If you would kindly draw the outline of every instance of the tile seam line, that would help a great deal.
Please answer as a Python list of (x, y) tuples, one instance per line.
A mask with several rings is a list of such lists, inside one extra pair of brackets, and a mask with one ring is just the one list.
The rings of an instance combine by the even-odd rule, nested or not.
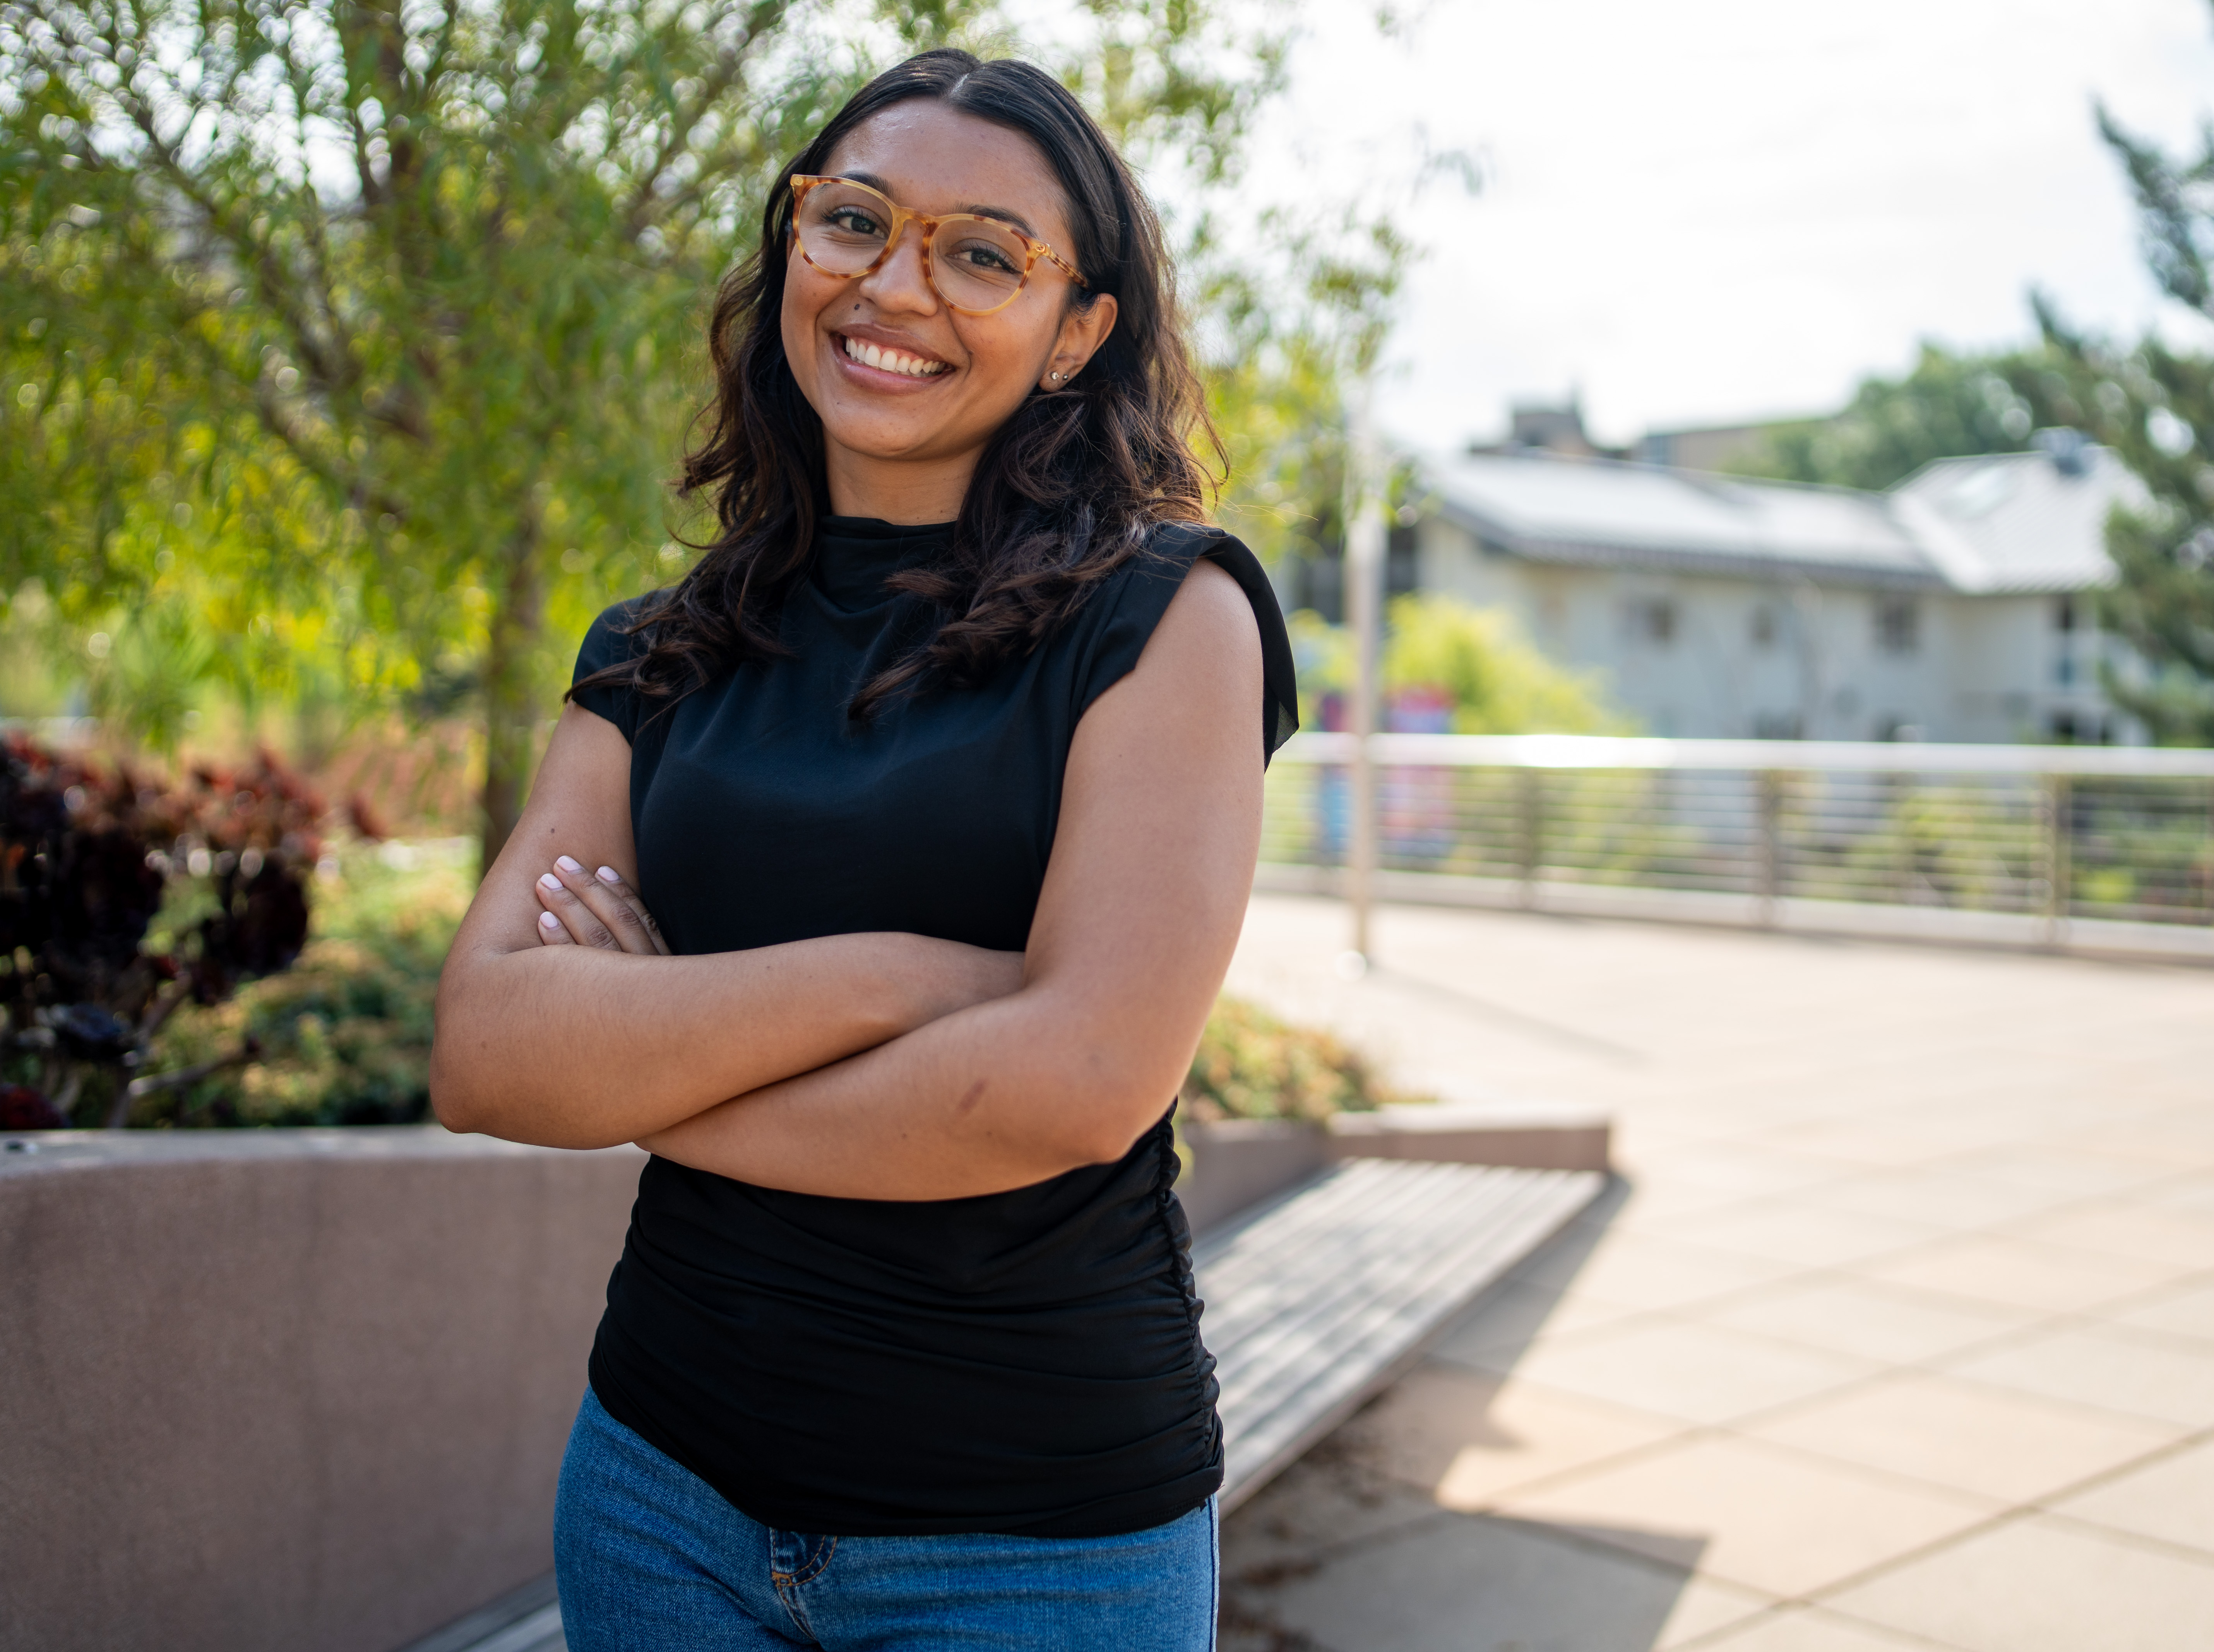
[[(1705, 1652), (1708, 1648), (1726, 1647), (1728, 1637), (1769, 1622), (1778, 1622), (1815, 1608), (1816, 1603), (1794, 1597), (1747, 1618), (1722, 1626), (1668, 1649), (1666, 1652)], [(1906, 1652), (1976, 1652), (1972, 1649), (1852, 1616), (1826, 1605), (1818, 1609), (1843, 1619), (1856, 1629), (1865, 1628), (1873, 1635), (1892, 1642)]]
[[(1887, 1361), (1735, 1326), (1717, 1324), (1704, 1316), (1713, 1309), (1736, 1305), (1735, 1298), (1771, 1287), (1764, 1285), (1694, 1303), (1663, 1308), (1636, 1309), (1587, 1298), (1601, 1306), (1622, 1308), (1622, 1318), (1563, 1332), (1550, 1340), (1556, 1346), (1599, 1338), (1660, 1322), (1711, 1329), (1772, 1343), (1778, 1346), (1864, 1363), (1872, 1369), (1862, 1376), (1926, 1369), (1926, 1360), (1961, 1356), (2014, 1338), (2041, 1333), (2064, 1320), (2075, 1320), (2082, 1316), (2057, 1314), (2006, 1330), (1917, 1361)], [(1435, 1351), (1432, 1356), (1447, 1359), (1456, 1364), (1507, 1378), (1515, 1375), (1513, 1370)], [(1518, 1357), (1544, 1338), (1534, 1337), (1516, 1350)], [(1846, 1283), (1869, 1283), (1864, 1279), (1850, 1278)], [(1777, 1286), (1796, 1282), (1793, 1280), (1771, 1282)], [(2103, 1321), (2088, 1320), (2094, 1326)]]
[(2009, 1507), (1995, 1516), (1820, 1587), (1796, 1598), (1809, 1605), (1817, 1605), (1846, 1616), (1854, 1616), (1830, 1604), (1838, 1594), (1879, 1579), (1907, 1566), (1959, 1547), (2012, 1525), (2026, 1524), (2034, 1520), (2049, 1517), (2045, 1510), (2029, 1504)]
[[(1381, 1530), (1324, 1543), (1301, 1551), (1294, 1562), (1278, 1561), (1263, 1563), (1248, 1571), (1290, 1564), (1317, 1568), (1337, 1559), (1359, 1554), (1413, 1532), (1446, 1526), (1462, 1513), (1434, 1504), (1403, 1522)], [(1247, 1572), (1224, 1573), (1224, 1583), (1244, 1588), (1267, 1588), (1268, 1584), (1246, 1582)], [(1403, 1488), (1409, 1484), (1387, 1475), (1394, 1489)]]
[(1783, 1349), (1858, 1363), (1868, 1367), (1863, 1376), (1893, 1369), (1898, 1363), (1773, 1334), (1715, 1322), (1701, 1314), (1694, 1314), (1691, 1304), (1673, 1308), (1625, 1311), (1624, 1318), (1565, 1332), (1550, 1341), (1555, 1347), (1585, 1339), (1597, 1339), (1636, 1328), (1639, 1320), (1653, 1320), (1713, 1331), (1731, 1337), (1741, 1337)]
[(2027, 1512), (2057, 1512), (2047, 1508), (2047, 1498), (2075, 1496), (2083, 1490), (2095, 1489), (2097, 1481), (2150, 1466), (2155, 1460), (2190, 1446), (2190, 1440), (2163, 1442), (2141, 1455), (2079, 1481), (2069, 1482), (2052, 1490), (2026, 1498), (2008, 1498), (1829, 1455), (1814, 1448), (1748, 1435), (1732, 1436), (1759, 1447), (1777, 1450), (1827, 1467), (1841, 1468), (1893, 1482), (1900, 1488), (1930, 1492), (1991, 1506), (1998, 1513)]
[[(1528, 1517), (1509, 1515), (1501, 1506), (1504, 1500), (1530, 1493), (1605, 1468), (1630, 1465), (1636, 1460), (1669, 1448), (1720, 1433), (1707, 1425), (1679, 1425), (1673, 1419), (1654, 1418), (1678, 1427), (1678, 1431), (1658, 1439), (1500, 1488), (1466, 1509), (1435, 1505), (1436, 1512), (1453, 1517), (1519, 1519), (1543, 1524)], [(1437, 1488), (1384, 1472), (1393, 1484), (1434, 1499)], [(1651, 1413), (1638, 1413), (1639, 1417), (1651, 1417)], [(1562, 1390), (1548, 1390), (1549, 1393), (1562, 1394)]]
[[(1780, 1604), (1821, 1604), (1838, 1591), (1868, 1582), (1888, 1571), (2015, 1521), (2031, 1519), (2045, 1512), (2031, 1505), (1996, 1503), (1994, 1500), (1953, 1490), (1940, 1490), (1940, 1495), (1960, 1503), (1985, 1504), (1979, 1519), (1948, 1534), (1811, 1588), (1776, 1597)], [(1868, 1481), (1928, 1494), (1932, 1488), (1876, 1470), (1815, 1457), (1818, 1466), (1850, 1473)], [(1741, 1580), (1693, 1567), (1695, 1574), (1714, 1582), (1763, 1594), (1774, 1593)], [(1483, 1513), (1540, 1524), (1547, 1523), (1532, 1515), (1518, 1515), (1507, 1509), (1489, 1508)], [(1792, 1456), (1808, 1455), (1765, 1442), (1745, 1442)], [(1735, 1438), (1721, 1430), (1711, 1430), (1726, 1438)]]
[(1678, 1564), (1547, 1520), (1489, 1508), (1465, 1511), (1443, 1510), (1449, 1519), (1498, 1521), (1514, 1523), (1534, 1539), (1570, 1548), (1593, 1558), (1654, 1572), (1675, 1576), (1686, 1583), (1695, 1579), (1758, 1599), (1764, 1603), (1762, 1610), (1770, 1610), (1794, 1599), (1737, 1579), (1720, 1577), (1693, 1565)]
[[(1736, 1427), (1745, 1423), (1788, 1421), (1794, 1411), (1836, 1400), (1845, 1388), (1917, 1378), (1933, 1378), (1991, 1391), (2011, 1399), (2079, 1415), (2084, 1421), (2196, 1432), (2210, 1425), (2184, 1422), (2037, 1392), (1966, 1374), (1926, 1361), (1887, 1366), (1867, 1376), (1761, 1411), (1750, 1411), (1715, 1426)], [(1931, 1358), (1935, 1360), (1965, 1358), (1981, 1351), (2004, 1351), (1979, 1344)]]
[[(1881, 1489), (1932, 1494), (1992, 1519), (2019, 1512), (2042, 1512), (2036, 1504), (2006, 1500), (1919, 1479), (1778, 1442), (1742, 1435), (1728, 1424), (1697, 1424), (1663, 1438), (1500, 1490), (1469, 1509), (1443, 1511), (1475, 1516), (1493, 1516), (1550, 1524), (1544, 1516), (1513, 1514), (1504, 1504), (1527, 1495), (1538, 1495), (1581, 1477), (1635, 1463), (1686, 1444), (1721, 1442), (1740, 1443), (1798, 1460), (1809, 1466), (1844, 1473)], [(1391, 1477), (1398, 1484), (1434, 1495), (1434, 1489)], [(1752, 1587), (1734, 1579), (1717, 1579), (1737, 1588)], [(1781, 1599), (1813, 1598), (1807, 1596), (1777, 1596)]]
[(2214, 1553), (2144, 1533), (2118, 1527), (2052, 1509), (2039, 1508), (2032, 1512), (2078, 1534), (2101, 1539), (2121, 1546), (2156, 1554), (2205, 1570), (2214, 1571)]
[(2103, 1471), (2034, 1500), (2034, 1506), (2058, 1514), (2048, 1507), (2051, 1499), (2075, 1497), (2127, 1477), (2164, 1459), (2179, 1456), (2214, 1442), (2214, 1425), (2205, 1425), (2192, 1430), (2129, 1462)]

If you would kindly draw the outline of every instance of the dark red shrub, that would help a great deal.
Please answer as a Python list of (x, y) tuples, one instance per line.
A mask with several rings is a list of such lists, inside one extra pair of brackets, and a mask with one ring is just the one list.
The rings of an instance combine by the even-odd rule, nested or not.
[[(8, 1017), (0, 1042), (15, 1066), (36, 1064), (41, 1088), (14, 1087), (53, 1112), (70, 1113), (90, 1085), (111, 1093), (108, 1120), (119, 1123), (129, 1110), (129, 1076), (167, 1016), (185, 999), (217, 1003), (246, 979), (285, 969), (297, 957), (309, 934), (309, 881), (321, 849), (321, 800), (268, 753), (237, 770), (201, 765), (180, 782), (50, 750), (13, 733), (0, 746), (0, 1002)], [(207, 897), (169, 947), (150, 952), (145, 938), (173, 888), (199, 881)], [(29, 1116), (32, 1099), (6, 1104)]]

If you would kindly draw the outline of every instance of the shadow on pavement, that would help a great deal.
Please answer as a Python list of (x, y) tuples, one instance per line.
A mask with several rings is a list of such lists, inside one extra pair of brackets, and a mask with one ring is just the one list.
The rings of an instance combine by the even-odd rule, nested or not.
[[(1348, 1426), (1232, 1515), (1223, 1526), (1222, 1652), (1649, 1652), (1666, 1630), (1707, 1544), (1697, 1534), (1636, 1533), (1637, 1554), (1588, 1525), (1573, 1530), (1534, 1521), (1441, 1509), (1427, 1488), (1387, 1473), (1356, 1426)], [(1486, 1365), (1509, 1370), (1541, 1331), (1557, 1295), (1583, 1266), (1633, 1190), (1618, 1175), (1587, 1210), (1476, 1305), (1461, 1323), (1489, 1313)]]

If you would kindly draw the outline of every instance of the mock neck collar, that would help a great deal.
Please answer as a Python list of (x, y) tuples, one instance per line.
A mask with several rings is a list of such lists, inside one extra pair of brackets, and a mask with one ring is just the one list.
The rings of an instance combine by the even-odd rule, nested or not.
[(837, 607), (851, 611), (868, 608), (890, 600), (883, 582), (891, 573), (928, 559), (943, 551), (950, 540), (954, 524), (896, 525), (875, 518), (832, 515), (820, 519), (810, 576), (819, 590)]

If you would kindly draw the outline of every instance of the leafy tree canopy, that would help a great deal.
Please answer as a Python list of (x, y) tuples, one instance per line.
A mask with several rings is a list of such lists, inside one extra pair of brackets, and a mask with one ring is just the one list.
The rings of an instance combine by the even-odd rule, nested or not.
[[(436, 715), (467, 704), (482, 721), (486, 850), (496, 850), (519, 809), (535, 735), (555, 698), (567, 642), (609, 597), (664, 582), (683, 565), (662, 484), (700, 393), (698, 326), (715, 278), (749, 247), (767, 180), (823, 119), (876, 68), (931, 43), (1008, 44), (994, 0), (7, 0), (0, 15), (0, 595), (40, 592), (56, 633), (105, 640), (92, 676), (108, 708), (158, 741), (179, 728), (181, 683), (219, 678), (241, 695)], [(1179, 0), (1086, 0), (1031, 54), (1057, 69), (1131, 154), (1216, 184), (1231, 177), (1253, 112), (1279, 82), (1281, 15)], [(1384, 270), (1316, 275), (1294, 306), (1245, 303), (1231, 258), (1208, 265), (1201, 295), (1225, 317), (1212, 351), (1238, 453), (1268, 474), (1305, 406), (1327, 399), (1313, 315), (1388, 291), (1398, 248), (1383, 237)]]
[(1960, 353), (1925, 341), (1911, 371), (1898, 378), (1874, 375), (1863, 379), (1844, 409), (1829, 418), (1787, 421), (1770, 428), (1759, 446), (1725, 468), (1737, 474), (1881, 491), (1892, 486), (1936, 458), (2023, 451), (2034, 428), (2057, 421), (2056, 397), (2066, 388), (2055, 376), (2060, 364), (2048, 350), (2034, 347), (1987, 353)]

